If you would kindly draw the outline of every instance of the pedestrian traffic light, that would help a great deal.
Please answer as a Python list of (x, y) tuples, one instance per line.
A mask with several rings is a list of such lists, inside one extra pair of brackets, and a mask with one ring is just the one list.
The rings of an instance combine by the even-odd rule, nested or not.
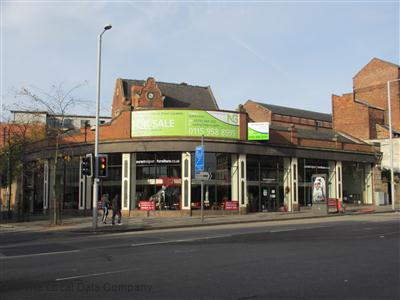
[(92, 155), (90, 154), (82, 158), (81, 169), (82, 176), (92, 176)]
[(108, 156), (104, 154), (100, 154), (98, 157), (98, 177), (107, 177), (108, 175)]

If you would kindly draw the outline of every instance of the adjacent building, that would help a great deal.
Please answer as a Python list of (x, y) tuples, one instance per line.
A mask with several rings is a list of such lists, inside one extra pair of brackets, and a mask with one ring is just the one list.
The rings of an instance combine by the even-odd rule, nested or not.
[[(390, 162), (389, 131), (388, 82), (390, 82), (391, 109), (393, 140), (393, 152), (394, 156), (393, 167), (395, 174), (395, 199), (400, 199), (400, 89), (400, 66), (377, 58), (373, 58), (370, 62), (359, 71), (353, 78), (353, 92), (341, 95), (343, 96), (332, 95), (333, 127), (335, 131), (346, 133), (369, 143), (379, 143), (383, 156), (378, 168), (375, 169), (374, 176), (376, 179), (375, 189), (377, 202), (382, 203), (391, 202), (390, 196), (390, 176), (389, 171), (391, 167)], [(379, 184), (382, 180), (384, 184)]]

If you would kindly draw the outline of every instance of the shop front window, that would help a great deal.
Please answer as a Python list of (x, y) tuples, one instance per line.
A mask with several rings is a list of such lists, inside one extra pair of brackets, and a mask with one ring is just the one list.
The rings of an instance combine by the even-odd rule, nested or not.
[[(204, 171), (209, 172), (211, 177), (210, 180), (204, 181), (204, 192), (203, 196), (204, 202), (204, 209), (216, 210), (223, 209), (225, 201), (232, 201), (231, 190), (231, 155), (224, 153), (205, 153), (204, 162)], [(195, 159), (192, 159), (192, 173), (191, 204), (191, 209), (200, 209), (201, 205), (201, 181), (195, 179)], [(192, 157), (194, 158), (196, 154), (192, 153)]]
[(154, 201), (157, 210), (175, 210), (180, 209), (181, 195), (181, 153), (171, 152), (173, 153), (137, 153), (136, 166), (136, 194), (137, 204), (141, 201)]
[[(312, 206), (312, 195), (314, 182), (313, 182), (316, 177), (323, 177), (326, 181), (329, 176), (329, 165), (327, 160), (310, 159), (298, 158), (298, 199), (300, 206)], [(328, 195), (328, 191), (326, 191), (326, 195)]]
[(122, 153), (109, 153), (108, 156), (108, 177), (101, 178), (100, 185), (100, 195), (108, 194), (111, 200), (116, 194), (122, 195), (121, 194), (122, 170)]
[[(279, 209), (279, 207), (283, 206), (283, 158), (272, 156), (263, 156), (249, 155), (247, 158), (247, 166), (246, 170), (247, 176), (247, 194), (249, 207), (249, 211), (253, 212), (262, 211), (275, 211)], [(242, 195), (242, 199), (244, 199), (244, 195)]]
[(351, 204), (362, 204), (365, 202), (366, 184), (365, 164), (353, 162), (342, 162), (342, 174), (343, 196), (343, 202)]

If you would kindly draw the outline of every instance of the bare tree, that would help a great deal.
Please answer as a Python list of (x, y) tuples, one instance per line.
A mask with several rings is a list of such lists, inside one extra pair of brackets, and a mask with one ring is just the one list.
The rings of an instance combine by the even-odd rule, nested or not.
[[(5, 196), (5, 204), (7, 208), (8, 218), (11, 218), (11, 213), (12, 183), (17, 181), (19, 178), (24, 179), (19, 175), (23, 175), (23, 164), (22, 162), (28, 145), (34, 141), (44, 138), (44, 125), (28, 123), (16, 124), (8, 120), (5, 122), (0, 123), (0, 187), (6, 189)], [(19, 200), (15, 202), (18, 212), (18, 217), (20, 216), (22, 205), (21, 196)]]
[[(48, 151), (49, 148), (53, 150), (52, 159), (52, 163), (50, 169), (50, 186), (49, 199), (51, 204), (50, 215), (50, 223), (57, 224), (61, 223), (61, 204), (60, 195), (57, 172), (61, 158), (65, 157), (60, 146), (63, 137), (72, 129), (64, 125), (67, 114), (68, 116), (75, 106), (88, 104), (87, 102), (77, 97), (75, 94), (86, 82), (76, 85), (69, 89), (65, 89), (62, 83), (58, 85), (53, 85), (48, 93), (38, 89), (22, 88), (16, 91), (16, 98), (21, 99), (23, 102), (16, 103), (15, 106), (24, 110), (32, 112), (36, 112), (43, 111), (47, 112), (49, 117), (52, 122), (46, 125), (45, 143), (39, 146), (42, 151)], [(63, 159), (60, 163), (64, 164)]]

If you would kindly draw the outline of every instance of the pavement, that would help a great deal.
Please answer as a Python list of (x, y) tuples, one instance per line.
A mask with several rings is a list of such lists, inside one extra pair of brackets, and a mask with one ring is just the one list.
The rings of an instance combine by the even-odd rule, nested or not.
[[(123, 225), (111, 225), (111, 219), (109, 216), (107, 224), (100, 223), (101, 213), (96, 232), (113, 232), (136, 231), (178, 228), (218, 225), (247, 223), (291, 220), (313, 218), (327, 218), (337, 216), (339, 213), (331, 213), (327, 215), (315, 215), (310, 208), (301, 208), (301, 211), (291, 212), (262, 212), (239, 215), (205, 215), (203, 222), (200, 216), (160, 217), (123, 217), (122, 221)], [(33, 220), (26, 222), (18, 222), (11, 220), (6, 220), (0, 223), (0, 232), (77, 232), (93, 232), (92, 216), (83, 217), (69, 216), (63, 216), (62, 224), (58, 225), (51, 225), (49, 219)], [(365, 206), (359, 206), (347, 207), (345, 212), (340, 215), (346, 215), (372, 213), (380, 213), (393, 212), (391, 205), (381, 206)]]

